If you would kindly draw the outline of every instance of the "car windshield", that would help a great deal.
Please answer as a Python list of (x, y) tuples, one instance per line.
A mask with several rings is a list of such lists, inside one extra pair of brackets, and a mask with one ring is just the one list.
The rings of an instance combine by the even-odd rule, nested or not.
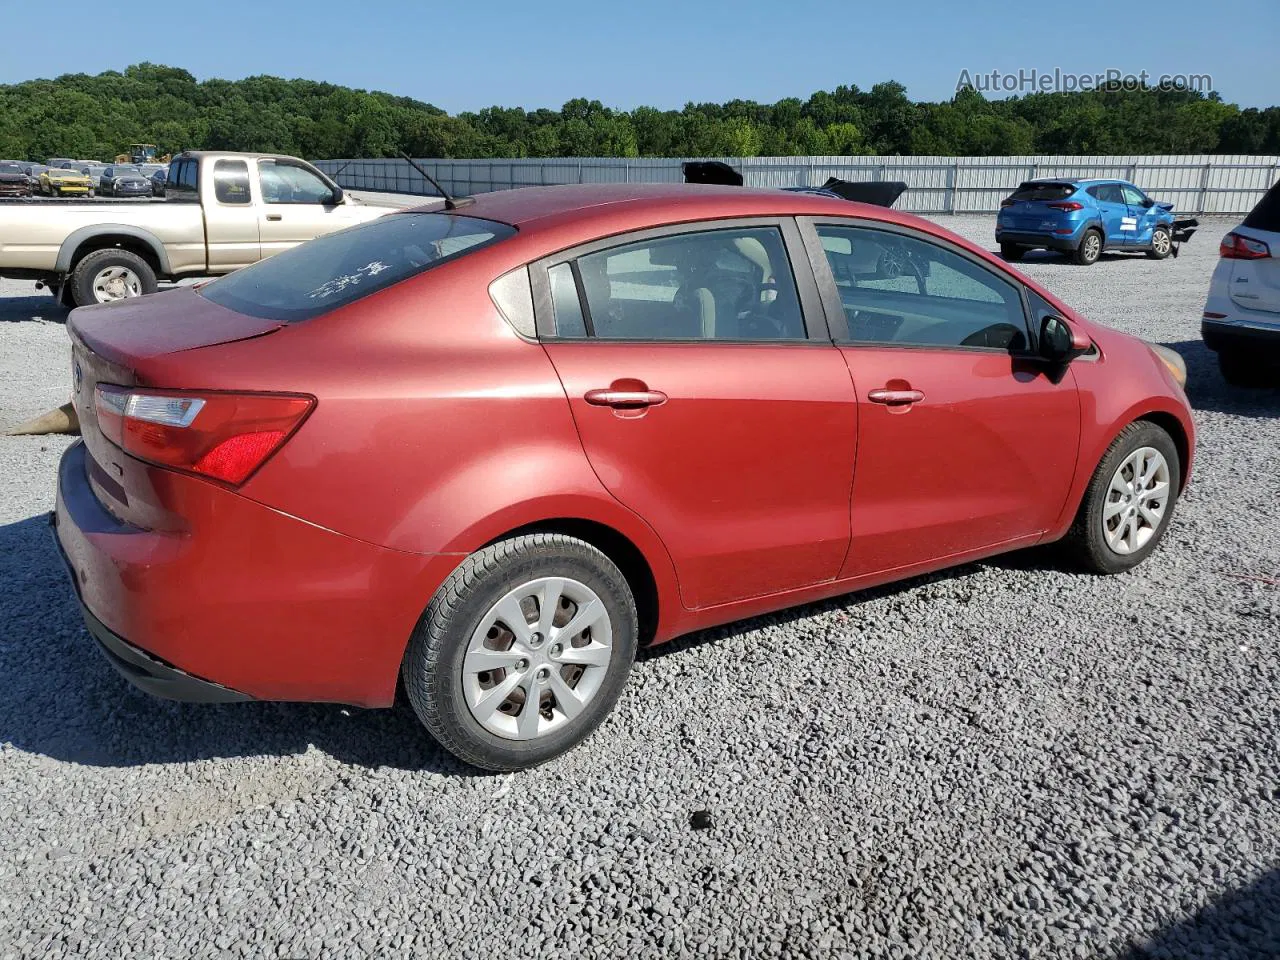
[(392, 214), (303, 244), (207, 284), (199, 290), (205, 298), (243, 314), (288, 322), (300, 321), (326, 313), (438, 265), (515, 234), (515, 229), (507, 224), (440, 213)]
[(118, 167), (114, 168), (114, 176), (118, 177), (131, 176), (140, 176), (140, 171), (135, 167), (129, 167)]
[(1064, 199), (1076, 191), (1076, 186), (1072, 184), (1054, 183), (1024, 183), (1012, 194), (1011, 199), (1017, 201), (1055, 201)]
[(0, 163), (0, 174), (21, 174), (22, 171), (19, 165), (15, 163)]

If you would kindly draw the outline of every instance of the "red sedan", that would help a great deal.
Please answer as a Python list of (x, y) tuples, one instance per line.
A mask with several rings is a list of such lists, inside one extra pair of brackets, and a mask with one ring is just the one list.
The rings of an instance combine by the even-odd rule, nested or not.
[(1195, 440), (1178, 355), (1090, 322), (983, 250), (918, 217), (819, 196), (729, 187), (627, 186), (541, 188), (494, 193), (447, 211), (398, 213), (322, 238), (202, 286), (72, 312), (74, 393), (84, 435), (63, 457), (54, 523), (92, 634), (115, 666), (142, 690), (183, 700), (325, 700), (368, 706), (392, 705), (399, 677), (424, 725), (448, 749), (479, 767), (514, 770), (552, 758), (587, 737), (616, 703), (639, 644), (1058, 539), (1086, 569), (1111, 574), (1139, 564), (1160, 542), (1190, 471)]

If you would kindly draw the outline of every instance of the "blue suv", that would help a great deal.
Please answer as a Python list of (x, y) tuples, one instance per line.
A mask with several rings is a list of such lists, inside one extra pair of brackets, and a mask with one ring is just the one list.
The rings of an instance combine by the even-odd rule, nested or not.
[(995, 235), (1004, 259), (1017, 262), (1028, 249), (1040, 248), (1065, 252), (1079, 265), (1095, 264), (1104, 250), (1143, 251), (1151, 258), (1163, 259), (1174, 251), (1174, 239), (1182, 239), (1172, 213), (1173, 204), (1153, 201), (1134, 185), (1122, 180), (1101, 179), (1052, 179), (1026, 181), (1001, 203)]

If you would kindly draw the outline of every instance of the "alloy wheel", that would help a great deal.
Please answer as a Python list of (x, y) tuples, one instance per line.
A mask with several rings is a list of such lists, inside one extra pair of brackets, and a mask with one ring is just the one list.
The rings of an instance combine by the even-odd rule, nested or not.
[(1126, 457), (1112, 477), (1102, 512), (1102, 529), (1107, 546), (1116, 554), (1127, 555), (1141, 549), (1158, 532), (1168, 510), (1171, 490), (1169, 466), (1164, 456), (1153, 447), (1143, 446)]
[(462, 665), (464, 698), (473, 718), (492, 734), (511, 740), (535, 740), (561, 728), (581, 714), (605, 681), (613, 653), (612, 623), (604, 602), (590, 587), (569, 577), (544, 577), (529, 581), (509, 591), (483, 615), (468, 644)]

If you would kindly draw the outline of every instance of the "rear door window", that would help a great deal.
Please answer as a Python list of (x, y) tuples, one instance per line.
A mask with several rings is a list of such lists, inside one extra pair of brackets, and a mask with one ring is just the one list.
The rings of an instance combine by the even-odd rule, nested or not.
[[(682, 233), (645, 240), (585, 255), (572, 262), (551, 268), (550, 277), (558, 337), (594, 336), (599, 339), (650, 341), (677, 340), (787, 341), (806, 339), (807, 334), (797, 288), (780, 229), (770, 226)], [(573, 299), (581, 299), (579, 308), (574, 310)]]
[(200, 294), (214, 302), (246, 315), (287, 322), (305, 320), (344, 306), (421, 272), (513, 235), (514, 227), (493, 221), (436, 213), (419, 214), (391, 214), (351, 228), (318, 238), (201, 286)]

